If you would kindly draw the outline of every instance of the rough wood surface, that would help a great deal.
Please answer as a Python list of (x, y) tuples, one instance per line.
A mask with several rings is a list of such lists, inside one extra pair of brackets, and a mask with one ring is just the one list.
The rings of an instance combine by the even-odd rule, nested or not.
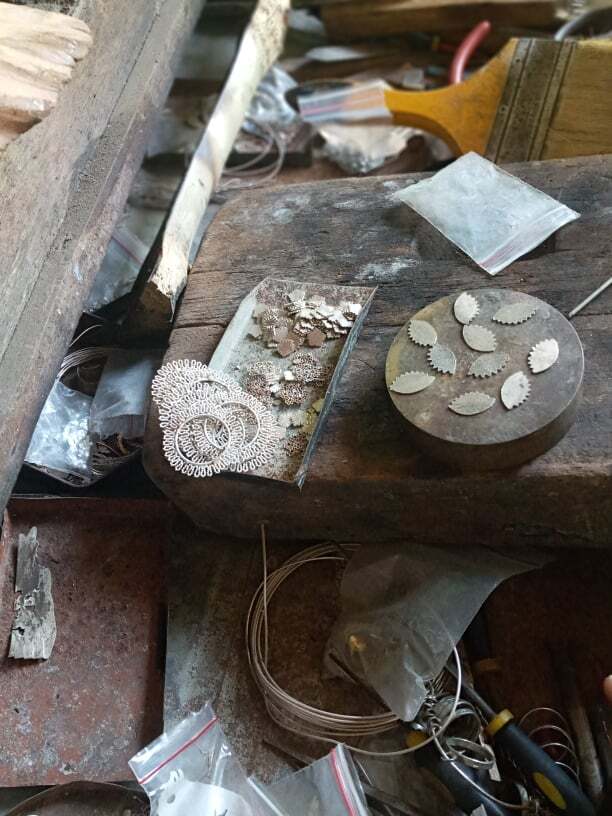
[(75, 62), (85, 56), (91, 44), (91, 37), (88, 26), (80, 19), (59, 13), (0, 2), (0, 151), (15, 138), (48, 115), (56, 105), (60, 88), (70, 79)]
[[(520, 470), (464, 477), (430, 462), (410, 445), (404, 421), (389, 400), (384, 381), (385, 358), (392, 339), (411, 314), (444, 294), (488, 285), (491, 280), (414, 211), (390, 200), (391, 193), (422, 176), (400, 178), (351, 179), (248, 192), (226, 206), (213, 223), (198, 258), (180, 306), (166, 359), (196, 358), (207, 362), (242, 297), (267, 274), (349, 284), (380, 286), (368, 317), (348, 364), (302, 492), (248, 477), (222, 476), (200, 481), (175, 474), (163, 457), (155, 412), (149, 420), (145, 456), (147, 471), (165, 493), (203, 526), (241, 536), (252, 536), (260, 521), (268, 520), (272, 534), (302, 538), (416, 537), (428, 541), (520, 543), (525, 541), (569, 545), (609, 545), (612, 526), (610, 476), (612, 465), (612, 295), (604, 293), (573, 321), (586, 351), (583, 399), (575, 425), (556, 447)], [(496, 278), (496, 284), (536, 295), (566, 313), (609, 275), (608, 239), (612, 216), (612, 157), (510, 165), (514, 173), (583, 214)]]
[(535, 3), (522, 0), (477, 0), (470, 2), (463, 0), (372, 0), (363, 2), (342, 2), (325, 4), (322, 13), (326, 28), (332, 38), (347, 41), (358, 39), (394, 35), (419, 31), (430, 31), (437, 32), (455, 29), (469, 29), (485, 18), (495, 25), (526, 27), (548, 27), (554, 22), (556, 13), (555, 4), (549, 0), (539, 0)]
[(86, 60), (75, 68), (73, 79), (51, 116), (10, 144), (0, 159), (0, 199), (3, 205), (0, 226), (0, 283), (3, 295), (3, 319), (0, 331), (0, 507), (4, 507), (23, 458), (34, 425), (68, 343), (143, 154), (151, 118), (164, 104), (180, 49), (196, 21), (204, 0), (82, 0), (75, 13), (90, 25), (95, 42)]

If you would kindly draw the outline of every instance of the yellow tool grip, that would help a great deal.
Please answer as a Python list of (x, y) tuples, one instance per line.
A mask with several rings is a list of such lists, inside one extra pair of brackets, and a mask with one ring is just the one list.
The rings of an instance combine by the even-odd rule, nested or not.
[(514, 719), (513, 714), (507, 709), (503, 709), (489, 722), (485, 729), (485, 732), (491, 739), (509, 722)]

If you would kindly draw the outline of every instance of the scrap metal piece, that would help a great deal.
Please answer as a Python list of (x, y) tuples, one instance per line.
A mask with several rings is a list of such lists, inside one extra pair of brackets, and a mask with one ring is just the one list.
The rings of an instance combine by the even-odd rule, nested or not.
[(436, 345), (437, 339), (437, 334), (433, 326), (426, 321), (418, 320), (411, 320), (409, 324), (409, 328), (408, 332), (411, 340), (416, 344), (423, 347)]
[(504, 352), (494, 352), (481, 355), (473, 362), (468, 371), (468, 375), (478, 378), (486, 378), (494, 375), (500, 372), (507, 364), (509, 360), (509, 355)]
[(503, 306), (493, 315), (492, 320), (504, 325), (518, 325), (530, 319), (537, 312), (538, 307), (528, 302), (519, 302)]
[(484, 352), (492, 352), (496, 350), (497, 342), (495, 335), (488, 329), (479, 325), (474, 324), (472, 325), (464, 325), (462, 332), (463, 338), (466, 344), (475, 351)]
[(6, 816), (29, 816), (33, 814), (40, 816), (74, 816), (78, 814), (95, 814), (101, 816), (148, 816), (150, 808), (147, 796), (141, 791), (127, 789), (119, 785), (97, 782), (79, 781), (62, 785), (58, 785), (28, 798), (7, 813)]
[(38, 544), (36, 527), (32, 527), (27, 535), (19, 534), (15, 583), (14, 619), (11, 634), (9, 657), (29, 660), (50, 659), (56, 637), (56, 625), (51, 587), (52, 581), (50, 570), (40, 565), (37, 558)]
[(435, 376), (419, 371), (410, 371), (397, 377), (390, 386), (390, 390), (400, 394), (405, 394), (407, 395), (417, 393), (430, 386), (435, 380)]
[(531, 391), (531, 385), (528, 379), (524, 373), (519, 371), (507, 378), (503, 384), (501, 390), (501, 399), (504, 406), (509, 410), (516, 408), (526, 401)]
[(469, 324), (479, 312), (480, 308), (477, 299), (468, 293), (464, 292), (456, 298), (454, 305), (454, 314), (457, 321), (465, 325)]
[(471, 416), (479, 414), (491, 408), (495, 403), (495, 398), (487, 394), (480, 392), (467, 392), (453, 399), (449, 405), (449, 409), (460, 415), (467, 416)]
[(455, 355), (449, 347), (440, 344), (436, 344), (429, 348), (427, 356), (430, 366), (439, 372), (453, 375), (456, 370), (457, 363)]
[(552, 367), (558, 359), (559, 353), (559, 347), (558, 342), (554, 339), (547, 339), (536, 344), (529, 353), (528, 358), (528, 363), (532, 373), (537, 374), (545, 371)]

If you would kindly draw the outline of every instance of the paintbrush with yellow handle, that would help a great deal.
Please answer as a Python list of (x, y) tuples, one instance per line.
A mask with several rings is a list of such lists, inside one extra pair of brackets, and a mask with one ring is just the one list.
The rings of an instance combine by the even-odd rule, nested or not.
[(612, 40), (558, 41), (542, 39), (512, 39), (491, 61), (463, 82), (434, 91), (410, 92), (390, 89), (385, 91), (385, 103), (397, 123), (422, 128), (442, 138), (456, 155), (474, 150), (496, 162), (524, 161), (612, 153), (612, 95), (609, 91), (609, 81), (612, 74)]

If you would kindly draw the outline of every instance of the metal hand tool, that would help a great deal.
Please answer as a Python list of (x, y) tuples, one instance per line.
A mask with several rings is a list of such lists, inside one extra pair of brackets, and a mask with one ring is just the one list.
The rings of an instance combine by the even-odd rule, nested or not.
[[(472, 688), (463, 683), (462, 688), (464, 697), (478, 707), (488, 722), (485, 731), (491, 740), (505, 750), (516, 764), (535, 785), (551, 805), (568, 816), (595, 816), (595, 810), (591, 802), (570, 777), (538, 746), (516, 724), (512, 713), (506, 709), (496, 713), (483, 698)], [(449, 671), (454, 674), (453, 668), (446, 666)]]

